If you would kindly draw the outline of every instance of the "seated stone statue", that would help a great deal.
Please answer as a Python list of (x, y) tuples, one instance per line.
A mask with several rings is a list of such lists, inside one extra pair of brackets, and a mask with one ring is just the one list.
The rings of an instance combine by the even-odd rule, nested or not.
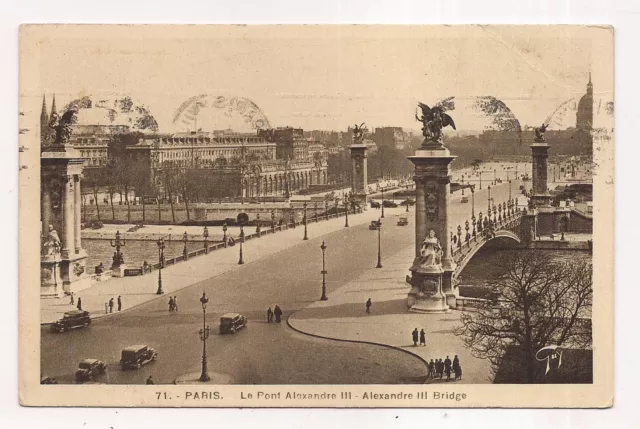
[(43, 255), (54, 255), (60, 253), (61, 243), (58, 234), (55, 230), (52, 225), (49, 225), (49, 231), (47, 236), (43, 243), (42, 252)]
[(440, 243), (433, 230), (430, 230), (428, 235), (425, 239), (422, 244), (421, 251), (421, 265), (426, 267), (427, 266), (436, 266), (441, 265), (442, 249)]

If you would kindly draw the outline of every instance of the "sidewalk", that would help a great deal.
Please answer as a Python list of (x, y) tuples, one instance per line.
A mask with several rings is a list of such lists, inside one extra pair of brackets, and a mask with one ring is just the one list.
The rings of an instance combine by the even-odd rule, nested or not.
[[(388, 346), (409, 352), (425, 360), (458, 356), (463, 370), (462, 380), (455, 383), (491, 383), (490, 365), (487, 361), (475, 358), (464, 345), (462, 339), (453, 334), (454, 327), (458, 325), (460, 312), (455, 310), (448, 314), (429, 314), (411, 313), (407, 311), (406, 298), (411, 287), (404, 281), (414, 255), (413, 245), (383, 261), (383, 269), (372, 268), (356, 280), (348, 283), (341, 288), (328, 295), (328, 301), (318, 301), (291, 315), (288, 320), (289, 326), (298, 331), (309, 335), (339, 340), (374, 343)], [(427, 347), (414, 347), (411, 334), (414, 328), (425, 329)], [(365, 303), (368, 298), (372, 299), (371, 315), (365, 312)], [(440, 383), (440, 379), (427, 381), (429, 383)]]
[[(157, 271), (141, 276), (118, 278), (96, 283), (89, 288), (81, 291), (74, 295), (75, 301), (81, 296), (83, 310), (91, 312), (94, 318), (107, 316), (104, 304), (114, 297), (114, 313), (117, 312), (117, 297), (121, 295), (123, 311), (158, 298), (168, 301), (169, 295), (176, 291), (193, 285), (199, 282), (243, 267), (238, 262), (239, 245), (217, 250), (162, 269), (162, 282), (164, 295), (156, 296), (158, 275)], [(300, 226), (246, 241), (243, 246), (243, 257), (246, 264), (274, 254), (303, 242), (304, 226)], [(76, 309), (70, 302), (70, 297), (66, 296), (58, 299), (40, 299), (42, 324), (52, 323), (61, 318), (64, 312)], [(344, 216), (332, 219), (308, 224), (308, 238), (313, 239), (343, 229), (345, 221)], [(380, 210), (370, 209), (360, 214), (348, 216), (350, 226), (365, 224), (380, 217)], [(385, 208), (385, 215), (390, 216), (402, 215), (406, 212), (404, 207)]]

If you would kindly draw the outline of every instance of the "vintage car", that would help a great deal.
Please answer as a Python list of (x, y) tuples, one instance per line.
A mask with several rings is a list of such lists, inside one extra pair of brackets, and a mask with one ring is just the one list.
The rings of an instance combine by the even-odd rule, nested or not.
[(79, 363), (78, 368), (75, 373), (75, 377), (77, 382), (89, 381), (93, 380), (97, 376), (106, 373), (106, 363), (97, 359), (85, 359)]
[(398, 207), (398, 204), (390, 200), (384, 200), (383, 202), (383, 206), (386, 208), (394, 208)]
[(381, 204), (373, 200), (370, 200), (370, 204), (371, 208), (380, 208), (381, 206)]
[(397, 223), (398, 226), (404, 226), (408, 225), (408, 218), (406, 217), (400, 217)]
[(228, 313), (221, 316), (220, 321), (219, 331), (221, 335), (228, 333), (232, 334), (243, 327), (247, 325), (247, 319), (243, 316), (237, 313)]
[(44, 376), (41, 376), (41, 385), (56, 384), (58, 384), (58, 381), (54, 378), (46, 375), (42, 375)]
[(469, 201), (468, 197), (462, 197), (460, 202), (463, 203), (468, 203)]
[(57, 321), (51, 325), (51, 330), (55, 332), (62, 332), (70, 330), (75, 328), (82, 327), (88, 327), (91, 323), (90, 313), (88, 311), (73, 310), (64, 313), (63, 318)]
[(377, 230), (380, 226), (380, 222), (376, 220), (372, 220), (369, 226), (369, 230)]
[(134, 369), (138, 369), (145, 364), (156, 360), (157, 356), (157, 352), (152, 348), (145, 345), (133, 345), (122, 349), (121, 354), (120, 365), (123, 371), (130, 368)]

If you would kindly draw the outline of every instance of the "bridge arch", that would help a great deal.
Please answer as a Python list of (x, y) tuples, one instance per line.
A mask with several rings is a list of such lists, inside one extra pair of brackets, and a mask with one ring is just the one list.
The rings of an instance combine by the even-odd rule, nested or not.
[[(453, 275), (455, 277), (459, 276), (466, 266), (480, 249), (489, 244), (490, 246), (499, 244), (500, 242), (514, 246), (518, 246), (521, 242), (520, 237), (516, 234), (508, 230), (498, 230), (492, 238), (481, 242), (474, 246), (466, 253), (461, 256), (459, 260), (456, 261), (457, 265)], [(454, 253), (454, 260), (456, 256)]]

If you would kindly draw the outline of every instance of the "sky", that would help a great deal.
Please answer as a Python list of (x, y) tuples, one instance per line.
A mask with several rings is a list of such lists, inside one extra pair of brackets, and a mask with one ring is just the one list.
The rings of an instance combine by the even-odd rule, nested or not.
[[(255, 103), (274, 126), (294, 126), (309, 129), (346, 130), (348, 126), (365, 122), (369, 128), (390, 125), (418, 130), (421, 126), (414, 118), (417, 101), (431, 105), (443, 98), (456, 96), (456, 111), (451, 113), (459, 130), (483, 129), (489, 122), (471, 109), (472, 97), (490, 95), (504, 101), (523, 125), (537, 125), (566, 100), (583, 96), (590, 71), (596, 97), (613, 101), (613, 30), (600, 27), (546, 27), (441, 26), (435, 27), (359, 26), (251, 27), (243, 26), (137, 27), (53, 26), (43, 30), (32, 27), (24, 30), (35, 34), (26, 47), (40, 57), (40, 88), (22, 88), (23, 97), (38, 98), (55, 93), (59, 108), (69, 101), (84, 95), (128, 94), (139, 104), (147, 106), (164, 132), (181, 131), (182, 125), (172, 123), (177, 108), (190, 97), (206, 94), (211, 101), (220, 96), (245, 98)], [(241, 126), (243, 121), (228, 110), (209, 107), (200, 111), (197, 125), (205, 130)], [(575, 112), (569, 112), (561, 122), (563, 127), (575, 125)]]

